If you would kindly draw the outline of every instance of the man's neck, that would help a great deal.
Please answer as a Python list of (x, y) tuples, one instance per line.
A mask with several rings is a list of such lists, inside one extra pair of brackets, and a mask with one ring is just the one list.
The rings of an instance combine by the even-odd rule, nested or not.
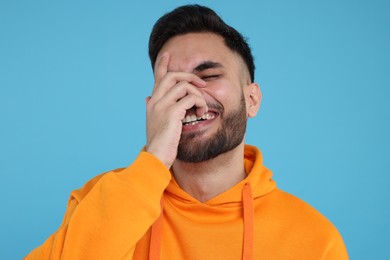
[(201, 202), (207, 201), (231, 188), (246, 177), (244, 166), (244, 143), (241, 144), (229, 152), (220, 155), (213, 159), (199, 163), (187, 163), (176, 160), (173, 165), (172, 168), (174, 176), (177, 182), (182, 189)]

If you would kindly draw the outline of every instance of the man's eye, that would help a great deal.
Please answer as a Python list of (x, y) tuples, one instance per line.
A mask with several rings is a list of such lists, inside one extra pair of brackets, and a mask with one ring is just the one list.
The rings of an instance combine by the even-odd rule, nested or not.
[(218, 75), (207, 75), (209, 76), (205, 76), (201, 77), (202, 79), (207, 81), (208, 80), (213, 80), (218, 78), (220, 76)]

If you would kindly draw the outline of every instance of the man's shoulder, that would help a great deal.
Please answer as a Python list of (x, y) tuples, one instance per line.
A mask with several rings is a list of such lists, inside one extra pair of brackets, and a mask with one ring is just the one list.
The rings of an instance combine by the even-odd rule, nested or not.
[[(79, 202), (85, 198), (88, 194), (96, 188), (101, 187), (112, 189), (116, 187), (118, 191), (127, 189), (128, 185), (144, 187), (148, 186), (153, 188), (151, 189), (145, 188), (152, 193), (154, 188), (158, 190), (163, 186), (164, 187), (168, 184), (171, 179), (171, 174), (164, 164), (151, 154), (142, 150), (135, 160), (128, 166), (124, 168), (119, 168), (103, 173), (92, 178), (82, 187), (73, 191), (72, 191), (70, 199)], [(161, 174), (156, 174), (157, 171)]]
[(338, 234), (336, 227), (319, 211), (315, 208), (303, 200), (287, 192), (281, 190), (277, 188), (269, 195), (270, 197), (268, 203), (269, 210), (273, 216), (274, 219), (282, 226), (286, 225), (290, 231), (304, 230), (308, 233), (321, 233), (326, 236), (333, 236)]
[(103, 177), (110, 173), (120, 172), (121, 171), (126, 168), (118, 168), (113, 170), (105, 172), (95, 176), (91, 179), (86, 182), (82, 187), (72, 191), (71, 193), (71, 197), (75, 198), (77, 201), (81, 201), (93, 188)]
[[(342, 238), (336, 227), (322, 214), (312, 206), (301, 199), (277, 188), (271, 192), (262, 197), (255, 199), (255, 231), (258, 237), (266, 237), (268, 247), (277, 248), (280, 259), (284, 259), (289, 255), (294, 255), (293, 259), (348, 259), (346, 249)], [(287, 247), (288, 252), (284, 251)]]

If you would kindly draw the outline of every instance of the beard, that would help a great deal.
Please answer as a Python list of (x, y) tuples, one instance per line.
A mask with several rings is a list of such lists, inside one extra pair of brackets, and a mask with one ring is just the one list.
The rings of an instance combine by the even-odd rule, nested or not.
[(214, 158), (235, 148), (242, 142), (246, 131), (246, 125), (247, 121), (245, 101), (243, 93), (241, 93), (241, 98), (239, 107), (235, 110), (225, 115), (223, 112), (224, 110), (222, 105), (218, 104), (206, 104), (211, 108), (216, 108), (220, 115), (221, 121), (221, 125), (215, 134), (208, 138), (202, 138), (202, 132), (199, 132), (182, 134), (179, 144), (178, 149), (177, 159), (184, 162), (195, 163), (203, 162)]

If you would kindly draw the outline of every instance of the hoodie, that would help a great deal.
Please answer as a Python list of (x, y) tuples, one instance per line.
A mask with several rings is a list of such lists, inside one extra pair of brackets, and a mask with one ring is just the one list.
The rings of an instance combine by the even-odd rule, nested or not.
[(81, 188), (71, 193), (64, 219), (59, 229), (40, 246), (32, 251), (25, 259), (95, 259), (214, 259), (349, 259), (340, 233), (328, 220), (312, 207), (294, 196), (280, 190), (272, 179), (272, 172), (263, 166), (261, 154), (257, 147), (246, 145), (244, 163), (247, 177), (225, 192), (205, 202), (200, 202), (181, 189), (168, 169), (153, 155), (142, 151), (130, 167), (112, 171), (95, 177)]

